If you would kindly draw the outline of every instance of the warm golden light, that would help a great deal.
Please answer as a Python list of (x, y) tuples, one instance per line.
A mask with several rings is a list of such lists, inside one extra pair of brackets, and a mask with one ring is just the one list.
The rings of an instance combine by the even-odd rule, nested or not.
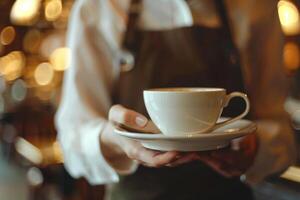
[(10, 16), (13, 23), (14, 22), (15, 24), (24, 25), (28, 25), (33, 24), (35, 20), (39, 13), (40, 4), (40, 0), (17, 0), (13, 5)]
[(289, 167), (281, 176), (281, 178), (282, 178), (292, 181), (299, 183), (300, 183), (300, 168), (295, 166), (293, 166)]
[(281, 24), (283, 30), (285, 34), (290, 35), (294, 35), (299, 33), (300, 31), (300, 27), (299, 12), (297, 8), (292, 2), (285, 0), (280, 0), (278, 3), (278, 11)]
[(18, 137), (16, 140), (15, 144), (16, 150), (17, 152), (31, 162), (35, 164), (41, 164), (43, 160), (43, 157), (41, 151), (35, 146), (26, 140), (22, 138)]
[(7, 81), (11, 81), (21, 76), (23, 68), (24, 68), (25, 64), (25, 57), (23, 53), (19, 51), (13, 51), (7, 55), (0, 58), (0, 74), (4, 76)]
[(285, 67), (289, 70), (295, 70), (299, 68), (300, 62), (300, 51), (298, 45), (294, 43), (290, 42), (286, 44), (285, 43), (284, 49), (283, 56)]
[(63, 163), (64, 160), (63, 159), (62, 149), (61, 149), (60, 145), (57, 141), (55, 142), (54, 142), (52, 146), (54, 154), (54, 156), (55, 160), (59, 163)]
[(62, 71), (68, 68), (70, 59), (70, 49), (68, 48), (58, 48), (51, 53), (50, 58), (50, 62), (53, 66), (56, 71)]
[(65, 33), (62, 31), (57, 31), (46, 35), (43, 38), (40, 45), (39, 50), (40, 55), (46, 58), (50, 58), (50, 56), (53, 52), (56, 49), (64, 46), (65, 42)]
[(48, 21), (54, 21), (59, 18), (62, 12), (62, 4), (61, 0), (50, 0), (50, 1), (46, 3), (45, 12), (45, 16)]
[(13, 41), (15, 38), (16, 33), (14, 27), (10, 26), (5, 27), (1, 32), (0, 35), (0, 41), (2, 45), (8, 45), (13, 42)]
[(52, 65), (49, 63), (45, 63), (47, 62), (39, 64), (35, 70), (34, 75), (35, 80), (37, 83), (38, 84), (44, 86), (44, 85), (48, 85), (52, 80), (54, 75), (54, 71)]

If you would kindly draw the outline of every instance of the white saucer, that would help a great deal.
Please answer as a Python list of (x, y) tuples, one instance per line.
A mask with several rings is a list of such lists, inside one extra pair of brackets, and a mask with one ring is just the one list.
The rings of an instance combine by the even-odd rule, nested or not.
[(143, 146), (150, 149), (164, 151), (170, 151), (174, 150), (179, 151), (203, 151), (219, 149), (228, 146), (231, 140), (237, 138), (253, 133), (257, 127), (255, 123), (248, 120), (242, 119), (215, 130), (210, 133), (195, 134), (183, 136), (168, 136), (161, 134), (151, 134), (134, 132), (130, 132), (121, 128), (116, 128), (116, 133), (122, 136), (139, 141), (140, 141)]

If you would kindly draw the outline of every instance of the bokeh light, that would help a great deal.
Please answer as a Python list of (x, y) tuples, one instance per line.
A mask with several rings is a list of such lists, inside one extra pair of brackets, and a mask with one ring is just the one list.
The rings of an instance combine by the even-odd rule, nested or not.
[(53, 26), (57, 29), (65, 29), (67, 27), (68, 19), (70, 12), (71, 9), (73, 4), (72, 1), (64, 1), (63, 4), (63, 8), (61, 13), (58, 19), (53, 22)]
[(29, 161), (33, 163), (38, 165), (42, 163), (43, 159), (43, 156), (39, 148), (38, 148), (23, 138), (19, 137), (18, 137), (15, 142), (15, 147), (17, 152)]
[(35, 70), (34, 75), (34, 76), (36, 83), (42, 86), (47, 85), (52, 81), (54, 75), (54, 71), (52, 65), (49, 63), (45, 62), (40, 64), (39, 64)]
[(294, 35), (299, 33), (300, 31), (300, 27), (299, 12), (297, 8), (292, 2), (285, 0), (280, 0), (278, 3), (278, 12), (281, 25), (283, 30), (286, 35)]
[(60, 48), (64, 46), (65, 44), (65, 32), (59, 31), (51, 33), (44, 37), (42, 41), (39, 49), (40, 55), (44, 57), (45, 58), (50, 58), (51, 54), (58, 48)]
[(27, 179), (28, 181), (31, 186), (38, 186), (42, 184), (44, 180), (43, 175), (40, 169), (39, 169), (35, 167), (32, 167), (28, 170), (27, 175)]
[(50, 56), (50, 62), (53, 66), (55, 71), (62, 71), (68, 68), (71, 54), (70, 56), (70, 49), (65, 47), (63, 48), (59, 48), (53, 51), (51, 55)]
[(21, 79), (20, 79), (16, 81), (15, 81), (12, 86), (11, 91), (11, 95), (14, 101), (21, 101), (25, 99), (27, 92), (27, 87), (25, 82)]
[(287, 69), (292, 71), (297, 69), (299, 68), (300, 60), (300, 51), (298, 45), (294, 43), (290, 42), (289, 42), (285, 44), (284, 49), (283, 57), (285, 66)]
[(12, 22), (19, 25), (30, 25), (34, 23), (39, 14), (39, 10), (41, 2), (39, 1), (41, 0), (17, 0), (13, 5), (10, 16)]
[(16, 32), (14, 28), (15, 27), (9, 26), (8, 26), (4, 28), (3, 29), (0, 34), (0, 41), (2, 45), (8, 45), (12, 43), (15, 38), (16, 34)]
[(51, 0), (47, 2), (45, 8), (45, 16), (48, 21), (53, 21), (57, 20), (60, 16), (62, 12), (62, 4), (61, 0)]
[(7, 81), (11, 81), (16, 79), (22, 75), (22, 71), (26, 63), (25, 57), (23, 53), (19, 51), (14, 51), (3, 57), (0, 57), (0, 74), (4, 76)]

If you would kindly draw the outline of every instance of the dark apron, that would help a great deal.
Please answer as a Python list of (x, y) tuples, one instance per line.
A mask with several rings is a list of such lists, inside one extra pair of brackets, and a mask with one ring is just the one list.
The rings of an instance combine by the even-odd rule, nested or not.
[[(218, 28), (210, 28), (199, 26), (180, 28), (163, 31), (145, 31), (137, 29), (137, 24), (139, 13), (132, 9), (129, 15), (129, 19), (127, 31), (124, 40), (124, 48), (128, 50), (134, 55), (135, 61), (133, 69), (129, 71), (121, 73), (117, 85), (114, 96), (114, 102), (147, 115), (143, 100), (143, 90), (149, 88), (172, 87), (219, 87), (226, 88), (228, 92), (235, 91), (244, 91), (244, 84), (239, 60), (239, 56), (232, 39), (226, 14), (225, 6), (221, 0), (215, 0), (216, 7), (220, 16), (222, 27)], [(140, 165), (138, 169), (134, 174), (125, 176), (120, 176), (120, 182), (113, 185), (110, 196), (112, 200), (156, 200), (181, 199), (185, 200), (202, 199), (252, 199), (252, 194), (250, 189), (240, 182), (239, 178), (225, 178), (215, 172), (209, 167), (198, 161), (172, 168), (167, 167), (157, 168), (150, 168)], [(224, 111), (226, 116), (233, 116), (243, 111), (243, 103), (239, 100), (233, 100), (230, 104), (229, 108)], [(140, 5), (142, 0), (131, 0), (131, 8), (135, 8)]]

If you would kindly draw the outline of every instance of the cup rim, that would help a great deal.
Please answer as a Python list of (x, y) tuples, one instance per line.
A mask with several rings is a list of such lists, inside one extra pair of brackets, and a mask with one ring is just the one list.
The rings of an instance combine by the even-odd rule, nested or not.
[(144, 90), (145, 93), (153, 92), (158, 93), (188, 93), (207, 92), (226, 92), (226, 89), (222, 88), (204, 87), (170, 87), (166, 88), (153, 88)]

